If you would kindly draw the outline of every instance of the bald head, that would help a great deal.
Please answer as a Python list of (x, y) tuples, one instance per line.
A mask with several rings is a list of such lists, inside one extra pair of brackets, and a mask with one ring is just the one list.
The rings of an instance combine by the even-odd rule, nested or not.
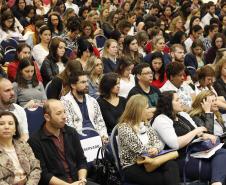
[(54, 107), (58, 106), (59, 107), (64, 107), (63, 103), (59, 100), (55, 99), (50, 99), (46, 101), (43, 107), (43, 110), (44, 114), (51, 114), (52, 110), (53, 112)]
[(46, 125), (51, 129), (51, 128), (53, 129), (54, 127), (54, 130), (59, 129), (64, 127), (66, 120), (66, 116), (64, 106), (62, 102), (58, 100), (54, 99), (49, 99), (51, 100), (47, 100), (47, 101), (44, 105), (43, 109), (44, 113), (44, 117), (46, 121)]

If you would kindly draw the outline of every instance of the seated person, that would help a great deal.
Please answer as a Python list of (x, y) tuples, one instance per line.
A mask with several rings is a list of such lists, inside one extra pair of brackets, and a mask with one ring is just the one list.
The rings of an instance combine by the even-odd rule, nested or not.
[[(21, 59), (26, 58), (31, 58), (31, 48), (28, 44), (24, 43), (22, 43), (18, 45), (17, 50), (16, 59), (8, 64), (8, 68), (7, 71), (8, 77), (11, 82), (13, 82), (15, 81), (18, 67), (19, 64)], [(35, 73), (37, 77), (38, 81), (41, 81), (42, 83), (42, 78), (40, 72), (40, 71), (36, 62), (34, 62), (35, 68)]]
[(18, 70), (16, 79), (14, 83), (13, 83), (15, 95), (16, 102), (21, 106), (25, 108), (34, 108), (42, 105), (43, 101), (47, 99), (44, 88), (42, 82), (38, 82), (35, 72), (34, 62), (32, 61), (28, 58), (23, 58), (25, 59), (22, 59), (18, 67)]
[(19, 123), (19, 129), (21, 137), (22, 140), (26, 141), (28, 138), (28, 126), (26, 113), (24, 109), (20, 106), (19, 105), (14, 103), (15, 101), (15, 94), (13, 89), (13, 85), (8, 79), (4, 78), (0, 78), (0, 110), (3, 111), (9, 111), (13, 113), (16, 117)]
[(18, 28), (15, 24), (15, 18), (13, 14), (10, 9), (8, 10), (4, 10), (6, 11), (1, 12), (1, 19), (0, 23), (1, 22), (0, 26), (1, 24), (0, 31), (0, 44), (1, 42), (1, 41), (9, 38), (15, 38), (19, 40), (19, 39), (23, 39), (23, 37)]
[(102, 77), (103, 73), (103, 65), (102, 60), (94, 56), (91, 56), (89, 59), (85, 68), (86, 73), (87, 72), (89, 79), (89, 92), (88, 94), (93, 97), (97, 99), (98, 98), (100, 94), (99, 91), (99, 87), (100, 81)]
[(196, 97), (192, 105), (192, 109), (189, 114), (197, 125), (206, 127), (209, 133), (219, 136), (226, 132), (226, 126), (225, 128), (226, 122), (226, 117), (223, 117), (219, 111), (219, 109), (217, 103), (217, 98), (215, 94), (211, 91), (210, 90), (206, 90), (201, 92), (196, 96)]
[(6, 111), (2, 111), (0, 114), (0, 159), (1, 157), (0, 164), (0, 185), (6, 184), (15, 185), (25, 185), (38, 184), (40, 177), (41, 170), (39, 161), (36, 159), (32, 150), (28, 144), (19, 140), (20, 136), (19, 131), (19, 124), (17, 119), (13, 113)]
[(72, 73), (76, 73), (83, 70), (80, 61), (76, 60), (71, 60), (73, 61), (68, 61), (68, 62), (65, 67), (64, 71), (59, 74), (53, 78), (53, 80), (49, 84), (46, 90), (46, 92), (48, 99), (60, 99), (60, 97), (66, 95), (70, 90), (69, 81), (69, 77)]
[[(72, 128), (66, 125), (66, 116), (64, 107), (62, 103), (58, 100), (48, 100), (43, 107), (44, 113), (45, 122), (40, 130), (33, 135), (28, 141), (38, 160), (40, 160), (42, 171), (41, 175), (41, 179), (39, 185), (70, 185), (86, 184), (87, 167), (87, 163), (79, 140), (78, 133)], [(95, 184), (87, 182), (87, 185), (93, 185)]]
[(213, 86), (214, 76), (215, 78), (215, 72), (213, 68), (211, 66), (207, 65), (202, 67), (197, 71), (198, 78), (198, 82), (195, 83), (196, 86), (198, 90), (197, 94), (204, 90), (210, 90), (214, 92), (217, 97), (217, 103), (219, 107), (225, 110), (226, 110), (226, 101), (224, 97), (225, 96), (218, 96), (217, 92), (216, 91)]
[(137, 82), (135, 86), (130, 91), (128, 97), (128, 99), (132, 96), (136, 94), (141, 94), (147, 96), (147, 97), (149, 101), (149, 106), (151, 107), (155, 107), (157, 104), (158, 98), (161, 93), (160, 92), (156, 87), (150, 85), (150, 84), (153, 79), (153, 73), (151, 69), (149, 64), (145, 63), (141, 63), (134, 67), (134, 71), (136, 78)]
[(213, 87), (216, 91), (218, 95), (219, 96), (223, 96), (226, 101), (226, 61), (225, 59), (221, 59), (217, 64), (215, 70), (216, 77), (216, 81), (213, 83)]
[(100, 82), (99, 88), (100, 90), (100, 96), (97, 100), (99, 104), (106, 125), (109, 135), (112, 131), (112, 130), (117, 123), (124, 110), (126, 104), (126, 100), (124, 97), (118, 96), (119, 90), (119, 85), (120, 81), (119, 77), (117, 73), (109, 72), (111, 73), (106, 73), (102, 78)]
[(125, 98), (127, 98), (128, 95), (130, 90), (135, 86), (135, 78), (133, 74), (132, 73), (134, 67), (134, 63), (133, 65), (132, 61), (127, 60), (124, 58), (120, 58), (119, 63), (118, 70), (117, 68), (117, 73), (118, 73), (120, 77), (120, 81), (119, 96), (121, 96)]
[(49, 53), (45, 59), (44, 60), (41, 66), (41, 69), (40, 69), (43, 80), (44, 87), (45, 86), (46, 86), (48, 82), (52, 80), (55, 76), (62, 72), (65, 68), (65, 66), (68, 60), (67, 59), (65, 51), (66, 44), (64, 40), (59, 37), (56, 37), (52, 39), (49, 45)]
[(65, 107), (66, 115), (67, 115), (66, 124), (70, 126), (75, 128), (78, 133), (81, 134), (81, 130), (85, 127), (89, 127), (95, 129), (97, 132), (102, 138), (103, 143), (104, 142), (108, 142), (108, 138), (107, 129), (103, 118), (101, 112), (98, 102), (92, 97), (87, 94), (88, 92), (88, 78), (85, 72), (81, 71), (79, 73), (73, 74), (69, 77), (69, 83), (71, 90), (66, 95), (61, 97), (61, 101), (62, 101)]
[(126, 105), (125, 110), (120, 119), (118, 126), (118, 136), (120, 149), (119, 150), (122, 169), (126, 182), (133, 183), (141, 185), (178, 185), (180, 180), (178, 168), (175, 161), (168, 161), (155, 171), (148, 173), (145, 171), (144, 167), (136, 164), (136, 159), (143, 153), (147, 153), (151, 156), (156, 156), (164, 148), (163, 144), (158, 137), (157, 133), (153, 129), (148, 122), (150, 118), (149, 111), (148, 112), (149, 103), (148, 98), (143, 95), (138, 94), (131, 97), (128, 101)]
[[(179, 97), (175, 91), (168, 91), (162, 93), (159, 99), (153, 119), (152, 123), (152, 127), (156, 130), (162, 141), (164, 143), (170, 148), (178, 150), (180, 158), (177, 160), (179, 167), (181, 178), (183, 175), (185, 165), (186, 177), (191, 180), (195, 180), (210, 181), (211, 185), (221, 185), (225, 182), (226, 178), (226, 165), (222, 161), (226, 161), (226, 149), (221, 149), (217, 150), (215, 154), (211, 158), (205, 159), (200, 159), (190, 157), (188, 161), (185, 162), (186, 158), (186, 148), (194, 138), (200, 137), (204, 140), (211, 140), (212, 143), (216, 143), (217, 137), (213, 135), (205, 133), (208, 130), (204, 127), (198, 127), (192, 119), (187, 113), (183, 112), (183, 107)], [(199, 160), (201, 160), (201, 171), (199, 168)]]
[(193, 90), (191, 86), (184, 82), (185, 70), (184, 64), (179, 62), (171, 62), (167, 67), (166, 71), (167, 79), (168, 79), (166, 82), (160, 89), (161, 92), (170, 91), (176, 91), (181, 99), (182, 102), (184, 107), (184, 110), (190, 110), (191, 108), (192, 100), (195, 96), (196, 94), (195, 90)]

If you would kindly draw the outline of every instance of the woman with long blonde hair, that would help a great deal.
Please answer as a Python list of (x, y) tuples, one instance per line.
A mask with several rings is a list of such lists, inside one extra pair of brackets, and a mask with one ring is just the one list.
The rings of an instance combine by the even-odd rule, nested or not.
[(169, 28), (169, 30), (173, 36), (177, 31), (184, 31), (184, 29), (183, 24), (184, 26), (183, 20), (181, 16), (178, 16), (174, 18), (171, 22)]
[(226, 130), (225, 126), (225, 122), (226, 120), (224, 120), (219, 110), (217, 103), (217, 98), (213, 91), (207, 90), (199, 93), (196, 97), (192, 105), (192, 110), (190, 111), (190, 115), (195, 122), (198, 126), (202, 126), (206, 127), (209, 132), (215, 135), (222, 135)]
[(112, 39), (107, 39), (109, 40), (105, 40), (107, 41), (105, 42), (103, 51), (102, 55), (102, 59), (104, 67), (104, 73), (115, 72), (118, 67), (118, 59), (117, 61), (118, 53), (118, 44), (116, 40)]
[(156, 156), (163, 148), (163, 143), (159, 139), (156, 133), (153, 129), (148, 122), (151, 116), (149, 111), (148, 100), (145, 96), (139, 94), (131, 97), (128, 101), (125, 108), (124, 112), (120, 118), (118, 126), (119, 145), (120, 147), (120, 157), (124, 175), (126, 182), (128, 182), (143, 185), (164, 185), (179, 185), (179, 174), (177, 166), (175, 165), (176, 161), (170, 161), (162, 165), (159, 169), (149, 173), (148, 174), (145, 170), (143, 166), (139, 166), (136, 162), (137, 157), (141, 156), (143, 153), (147, 153), (151, 156)]
[(94, 57), (96, 56), (91, 56), (88, 61), (86, 66), (85, 70), (87, 73), (89, 77), (89, 82), (88, 80), (89, 86), (89, 95), (95, 98), (98, 98), (99, 96), (99, 89), (98, 91), (100, 81), (102, 77), (103, 73), (103, 64), (100, 58)]

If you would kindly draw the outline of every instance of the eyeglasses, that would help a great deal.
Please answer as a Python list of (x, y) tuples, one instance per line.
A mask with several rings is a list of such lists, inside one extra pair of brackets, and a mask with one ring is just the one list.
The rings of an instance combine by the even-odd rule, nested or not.
[(153, 72), (152, 71), (149, 71), (141, 73), (141, 75), (146, 75), (153, 74)]

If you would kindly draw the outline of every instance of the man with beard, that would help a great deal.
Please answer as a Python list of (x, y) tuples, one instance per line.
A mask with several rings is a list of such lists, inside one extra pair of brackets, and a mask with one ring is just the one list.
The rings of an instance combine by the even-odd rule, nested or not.
[(7, 79), (5, 78), (0, 78), (0, 110), (3, 111), (9, 111), (13, 113), (17, 117), (19, 124), (19, 130), (21, 135), (21, 139), (25, 141), (28, 139), (28, 127), (26, 114), (23, 108), (13, 102), (15, 102), (15, 97), (12, 83)]
[(84, 71), (81, 71), (76, 74), (72, 74), (69, 78), (69, 82), (71, 90), (69, 93), (64, 96), (61, 97), (61, 101), (62, 101), (65, 107), (67, 117), (66, 122), (66, 124), (70, 126), (76, 128), (77, 132), (81, 134), (81, 129), (85, 127), (87, 127), (95, 129), (101, 137), (103, 142), (107, 142), (107, 138), (108, 138), (106, 126), (102, 116), (98, 102), (92, 97), (87, 94), (88, 92), (88, 78)]
[(171, 53), (170, 53), (172, 58), (172, 62), (180, 62), (184, 64), (185, 51), (183, 46), (180, 44), (173, 44), (171, 48)]

